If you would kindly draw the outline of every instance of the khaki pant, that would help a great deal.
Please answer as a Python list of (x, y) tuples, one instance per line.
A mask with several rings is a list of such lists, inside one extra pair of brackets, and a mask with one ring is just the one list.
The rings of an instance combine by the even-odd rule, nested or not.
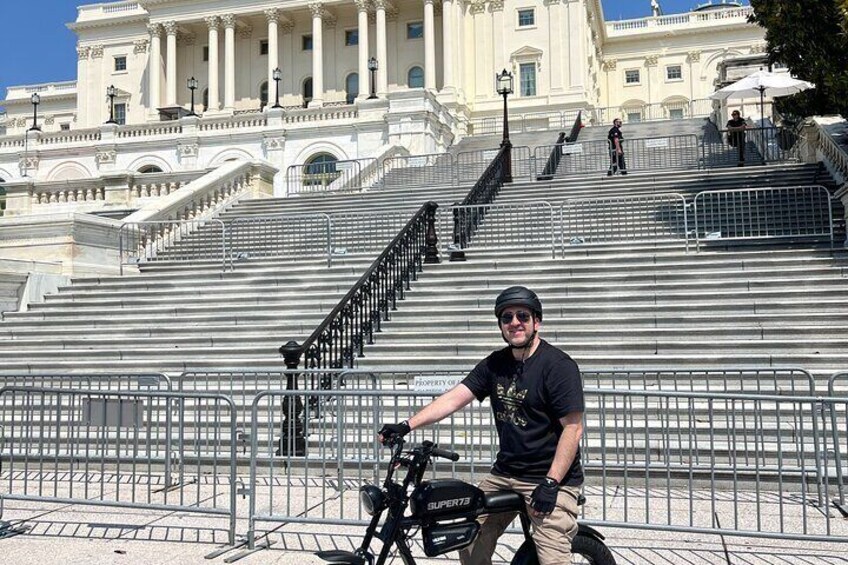
[[(529, 507), (531, 495), (537, 484), (489, 474), (478, 486), (485, 492), (512, 490), (522, 494), (527, 505), (527, 510), (533, 526), (533, 539), (536, 544), (540, 565), (563, 565), (571, 563), (571, 544), (578, 531), (577, 520), (579, 487), (560, 487), (555, 509), (551, 514), (542, 518), (533, 516)], [(518, 513), (512, 512), (484, 516), (480, 518), (481, 528), (479, 535), (472, 545), (460, 552), (460, 560), (463, 565), (489, 565), (499, 537), (516, 517)]]

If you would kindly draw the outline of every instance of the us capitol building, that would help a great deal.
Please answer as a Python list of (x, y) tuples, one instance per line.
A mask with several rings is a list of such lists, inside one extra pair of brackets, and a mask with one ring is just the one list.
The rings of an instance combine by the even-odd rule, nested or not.
[[(201, 171), (235, 159), (264, 159), (280, 171), (319, 158), (345, 160), (382, 157), (399, 148), (413, 155), (442, 152), (467, 135), (499, 132), (502, 100), (495, 90), (495, 74), (505, 68), (515, 75), (515, 92), (509, 99), (511, 119), (518, 125), (536, 123), (542, 129), (567, 129), (580, 109), (587, 124), (604, 125), (617, 115), (628, 121), (710, 115), (712, 103), (705, 98), (714, 91), (724, 62), (762, 56), (765, 46), (763, 30), (746, 22), (752, 8), (732, 3), (700, 6), (687, 13), (664, 15), (654, 0), (652, 17), (605, 22), (600, 0), (356, 0), (352, 2), (255, 0), (138, 0), (80, 6), (76, 21), (68, 25), (77, 34), (77, 81), (9, 87), (0, 121), (0, 181), (53, 182), (95, 178), (122, 173)], [(275, 194), (286, 189), (275, 179)]]

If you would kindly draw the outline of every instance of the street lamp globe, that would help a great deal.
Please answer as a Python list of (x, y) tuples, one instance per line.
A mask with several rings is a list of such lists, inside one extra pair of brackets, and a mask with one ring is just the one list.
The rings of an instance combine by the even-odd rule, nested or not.
[(40, 95), (37, 93), (33, 93), (31, 97), (31, 101), (33, 105), (37, 105), (40, 104)]
[(513, 74), (505, 69), (500, 73), (496, 73), (496, 90), (499, 95), (505, 96), (514, 92), (514, 79)]
[(281, 69), (278, 67), (273, 70), (272, 75), (273, 80), (278, 81), (282, 79), (282, 73)]
[(368, 70), (373, 72), (374, 71), (378, 70), (378, 62), (376, 58), (375, 57), (371, 57), (368, 61)]
[(194, 90), (198, 88), (198, 82), (194, 77), (190, 77), (192, 78), (187, 79), (187, 86), (190, 90)]

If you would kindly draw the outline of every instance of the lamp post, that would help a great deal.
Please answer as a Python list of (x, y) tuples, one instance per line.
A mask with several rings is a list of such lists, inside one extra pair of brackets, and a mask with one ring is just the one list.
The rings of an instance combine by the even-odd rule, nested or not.
[(371, 57), (368, 61), (368, 69), (370, 73), (370, 96), (366, 99), (376, 99), (377, 97), (376, 93), (375, 80), (376, 71), (378, 70), (378, 62), (375, 57)]
[(282, 107), (279, 102), (280, 98), (280, 83), (282, 76), (281, 68), (277, 67), (272, 72), (272, 77), (275, 82), (275, 103), (271, 108), (277, 109)]
[(503, 108), (503, 137), (501, 147), (506, 148), (506, 157), (504, 173), (504, 182), (512, 182), (511, 165), (511, 142), (509, 136), (508, 113), (508, 106), (507, 101), (508, 95), (513, 93), (514, 81), (513, 74), (504, 69), (501, 73), (496, 73), (496, 89), (497, 93), (503, 96), (504, 103)]
[(37, 108), (40, 102), (40, 97), (38, 93), (33, 93), (31, 97), (31, 102), (33, 106), (33, 124), (29, 131), (41, 131), (41, 128), (37, 124)]
[(198, 82), (193, 76), (187, 80), (187, 87), (190, 91), (191, 95), (190, 100), (190, 111), (188, 116), (197, 116), (195, 109), (195, 91), (198, 87)]
[(107, 89), (107, 96), (109, 99), (109, 118), (106, 123), (109, 124), (115, 124), (117, 123), (114, 118), (114, 100), (117, 94), (117, 89), (114, 85), (110, 85)]

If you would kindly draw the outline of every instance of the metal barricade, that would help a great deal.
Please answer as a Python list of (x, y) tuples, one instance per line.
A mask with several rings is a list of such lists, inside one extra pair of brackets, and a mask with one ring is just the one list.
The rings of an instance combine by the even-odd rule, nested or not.
[(383, 186), (389, 188), (399, 188), (413, 186), (435, 186), (454, 185), (456, 180), (454, 159), (451, 153), (438, 153), (413, 156), (400, 156), (390, 157), (383, 160)]
[(379, 252), (384, 249), (409, 221), (411, 214), (410, 209), (405, 210), (376, 212), (335, 212), (330, 215), (330, 246), (334, 255), (356, 252)]
[[(831, 454), (831, 408), (848, 404), (848, 399), (826, 399), (804, 396), (587, 389), (581, 454), (586, 476), (585, 492), (591, 503), (582, 509), (584, 522), (600, 526), (753, 537), (848, 542), (848, 524), (832, 515), (825, 501), (835, 488)], [(255, 540), (258, 522), (281, 522), (362, 525), (368, 522), (358, 503), (358, 487), (381, 480), (389, 454), (376, 443), (376, 433), (382, 423), (403, 420), (432, 400), (434, 395), (411, 391), (324, 391), (311, 394), (319, 399), (317, 406), (333, 402), (333, 418), (314, 418), (304, 392), (267, 392), (256, 397), (252, 411), (250, 522), (249, 540)], [(457, 463), (436, 462), (431, 476), (477, 482), (488, 472), (497, 450), (496, 426), (489, 405), (474, 403), (434, 425), (415, 430), (408, 438), (412, 443), (428, 439), (461, 455)], [(283, 438), (303, 438), (299, 454), (283, 449)]]
[(806, 370), (798, 368), (736, 368), (714, 369), (656, 369), (647, 368), (635, 370), (581, 370), (584, 387), (620, 390), (652, 390), (672, 392), (687, 392), (769, 394), (811, 396), (815, 394), (815, 378)]
[(116, 392), (46, 388), (6, 387), (0, 390), (0, 403), (15, 408), (2, 423), (5, 435), (3, 475), (0, 479), (4, 499), (198, 513), (227, 517), (229, 544), (235, 543), (236, 472), (235, 411), (231, 400), (223, 396), (166, 392)]
[(560, 221), (562, 253), (565, 254), (567, 246), (602, 244), (617, 242), (669, 241), (683, 243), (687, 252), (689, 224), (686, 200), (681, 194), (668, 193), (664, 194), (650, 194), (602, 198), (586, 198), (566, 200), (560, 207)]
[(535, 169), (533, 173), (534, 179), (544, 174), (544, 166), (553, 151), (560, 148), (562, 153), (557, 170), (553, 173), (553, 177), (559, 177), (583, 173), (604, 172), (608, 170), (610, 165), (610, 146), (608, 140), (596, 140), (598, 141), (571, 142), (560, 145), (556, 144), (541, 146), (537, 146), (534, 150), (534, 159)]
[(165, 373), (149, 373), (0, 373), (0, 388), (13, 386), (24, 387), (69, 388), (116, 392), (143, 390), (168, 391), (173, 390), (171, 379)]
[(302, 163), (289, 166), (286, 171), (286, 184), (287, 194), (309, 194), (327, 192), (355, 192), (367, 187), (364, 183), (363, 170), (376, 160), (370, 159), (341, 160), (312, 163)]
[[(831, 428), (833, 436), (834, 458), (834, 463), (836, 474), (836, 483), (838, 487), (837, 497), (830, 501), (837, 507), (844, 517), (848, 518), (848, 496), (846, 482), (848, 475), (848, 428), (848, 404), (835, 404), (831, 412)], [(848, 372), (840, 372), (831, 376), (828, 383), (829, 394), (830, 398), (839, 397), (848, 397)]]
[(699, 167), (701, 152), (701, 146), (696, 135), (679, 135), (671, 136), (645, 138), (625, 139), (622, 144), (628, 171), (653, 171), (667, 169), (695, 169)]
[(833, 248), (834, 242), (833, 213), (830, 192), (824, 187), (818, 186), (759, 188), (699, 192), (694, 199), (694, 225), (697, 249), (703, 242), (787, 238), (827, 239)]
[(331, 235), (331, 221), (329, 215), (324, 213), (312, 213), (310, 214), (290, 214), (242, 217), (234, 219), (230, 225), (229, 246), (233, 264), (241, 260), (260, 258), (277, 258), (291, 255), (304, 256), (325, 255), (329, 264), (332, 258)]
[(202, 219), (134, 222), (123, 223), (119, 230), (119, 273), (123, 275), (125, 265), (136, 265), (156, 261), (170, 261), (187, 262), (207, 260), (216, 256), (220, 258), (222, 269), (226, 269), (227, 259), (227, 231), (223, 221), (213, 218)]
[(437, 212), (437, 220), (439, 239), (443, 247), (450, 249), (465, 248), (470, 242), (455, 240), (463, 234), (455, 229), (457, 223), (470, 222), (479, 226), (474, 238), (474, 245), (494, 247), (508, 245), (524, 247), (524, 249), (549, 248), (555, 258), (556, 242), (553, 207), (549, 202), (541, 201), (519, 203), (452, 206), (439, 208)]
[[(497, 156), (501, 149), (495, 149), (460, 152), (455, 157), (457, 184), (475, 183), (485, 171), (488, 166)], [(534, 159), (530, 147), (524, 146), (513, 146), (511, 150), (512, 170), (512, 179), (531, 179), (534, 171)]]
[(726, 130), (719, 130), (711, 135), (703, 137), (702, 146), (703, 158), (705, 167), (721, 167), (743, 165), (760, 165), (771, 163), (787, 162), (797, 160), (797, 145), (798, 137), (792, 130), (778, 127), (751, 127), (742, 132), (734, 132)]

